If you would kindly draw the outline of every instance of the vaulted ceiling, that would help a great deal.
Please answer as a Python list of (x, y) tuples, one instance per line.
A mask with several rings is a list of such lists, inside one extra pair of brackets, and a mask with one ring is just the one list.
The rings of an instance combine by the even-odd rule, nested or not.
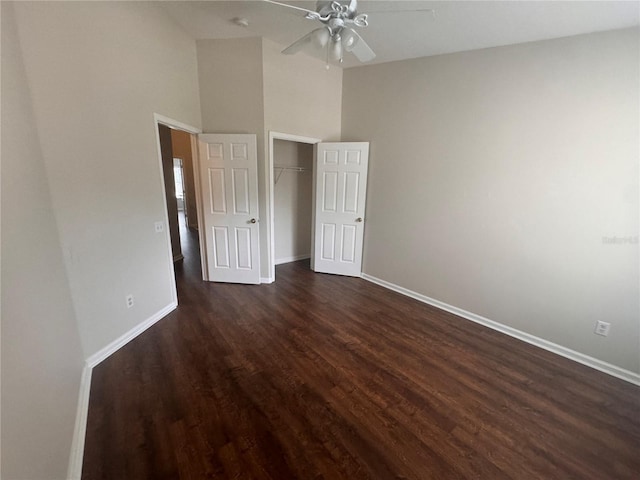
[[(362, 0), (358, 4), (358, 12), (369, 14), (369, 26), (358, 31), (378, 55), (372, 63), (377, 63), (520, 43), (637, 26), (640, 24), (640, 2), (629, 1), (389, 1)], [(252, 36), (263, 36), (285, 46), (290, 44), (318, 26), (317, 22), (304, 18), (304, 13), (260, 1), (239, 1), (180, 1), (160, 2), (161, 6), (186, 30), (198, 39), (232, 38)], [(316, 1), (286, 1), (285, 3), (315, 10)], [(343, 67), (353, 67), (361, 64), (351, 55), (345, 55)], [(246, 18), (250, 25), (241, 27), (232, 21), (236, 18)], [(306, 53), (322, 58), (323, 52), (309, 48)], [(405, 11), (418, 8), (435, 10), (435, 15), (428, 11), (414, 12)]]

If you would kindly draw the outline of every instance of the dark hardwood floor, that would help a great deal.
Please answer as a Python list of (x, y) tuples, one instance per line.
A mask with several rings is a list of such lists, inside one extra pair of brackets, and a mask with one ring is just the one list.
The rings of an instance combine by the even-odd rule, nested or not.
[(183, 231), (184, 264), (177, 266), (179, 308), (94, 369), (82, 479), (439, 479), (640, 479), (640, 388), (359, 279), (312, 273), (305, 261), (279, 266), (275, 284), (256, 286), (202, 283), (195, 234)]

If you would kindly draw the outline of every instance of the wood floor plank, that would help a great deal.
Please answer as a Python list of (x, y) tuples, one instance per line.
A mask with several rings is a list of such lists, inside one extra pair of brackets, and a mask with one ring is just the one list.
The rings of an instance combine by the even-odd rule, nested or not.
[(186, 260), (176, 268), (179, 308), (95, 368), (93, 373), (83, 471), (83, 480), (116, 479), (421, 479), (635, 479), (640, 477), (640, 388), (360, 279), (312, 273), (305, 261), (278, 266), (275, 284), (252, 286), (202, 283), (196, 234), (184, 230), (181, 237)]

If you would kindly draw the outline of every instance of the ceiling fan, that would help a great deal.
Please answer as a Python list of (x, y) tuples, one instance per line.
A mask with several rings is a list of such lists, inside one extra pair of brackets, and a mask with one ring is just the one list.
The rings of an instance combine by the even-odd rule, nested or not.
[[(344, 52), (352, 53), (360, 62), (368, 62), (377, 57), (375, 53), (353, 27), (363, 28), (368, 26), (368, 14), (357, 12), (357, 0), (343, 1), (317, 1), (315, 11), (300, 7), (272, 0), (264, 0), (265, 2), (301, 11), (306, 13), (305, 18), (320, 21), (323, 25), (299, 39), (282, 51), (283, 54), (295, 54), (307, 45), (313, 43), (326, 50), (327, 68), (330, 59), (343, 63)], [(416, 10), (403, 10), (403, 12), (410, 11), (428, 11), (435, 13), (433, 9), (418, 9)], [(395, 13), (398, 11), (385, 11), (380, 13)]]

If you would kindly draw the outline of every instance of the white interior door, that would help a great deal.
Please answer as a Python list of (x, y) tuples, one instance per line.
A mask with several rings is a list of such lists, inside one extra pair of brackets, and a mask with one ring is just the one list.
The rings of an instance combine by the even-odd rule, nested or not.
[(319, 143), (316, 147), (316, 155), (314, 207), (314, 242), (312, 264), (312, 269), (317, 272), (354, 276), (360, 276), (362, 268), (362, 258), (365, 217), (366, 191), (369, 143), (365, 142), (353, 142), (351, 143)]
[(259, 233), (258, 224), (258, 196), (256, 136), (244, 134), (202, 134), (198, 135), (201, 203), (203, 207), (204, 251), (206, 258), (204, 264), (207, 269), (209, 281), (254, 284), (260, 283)]

